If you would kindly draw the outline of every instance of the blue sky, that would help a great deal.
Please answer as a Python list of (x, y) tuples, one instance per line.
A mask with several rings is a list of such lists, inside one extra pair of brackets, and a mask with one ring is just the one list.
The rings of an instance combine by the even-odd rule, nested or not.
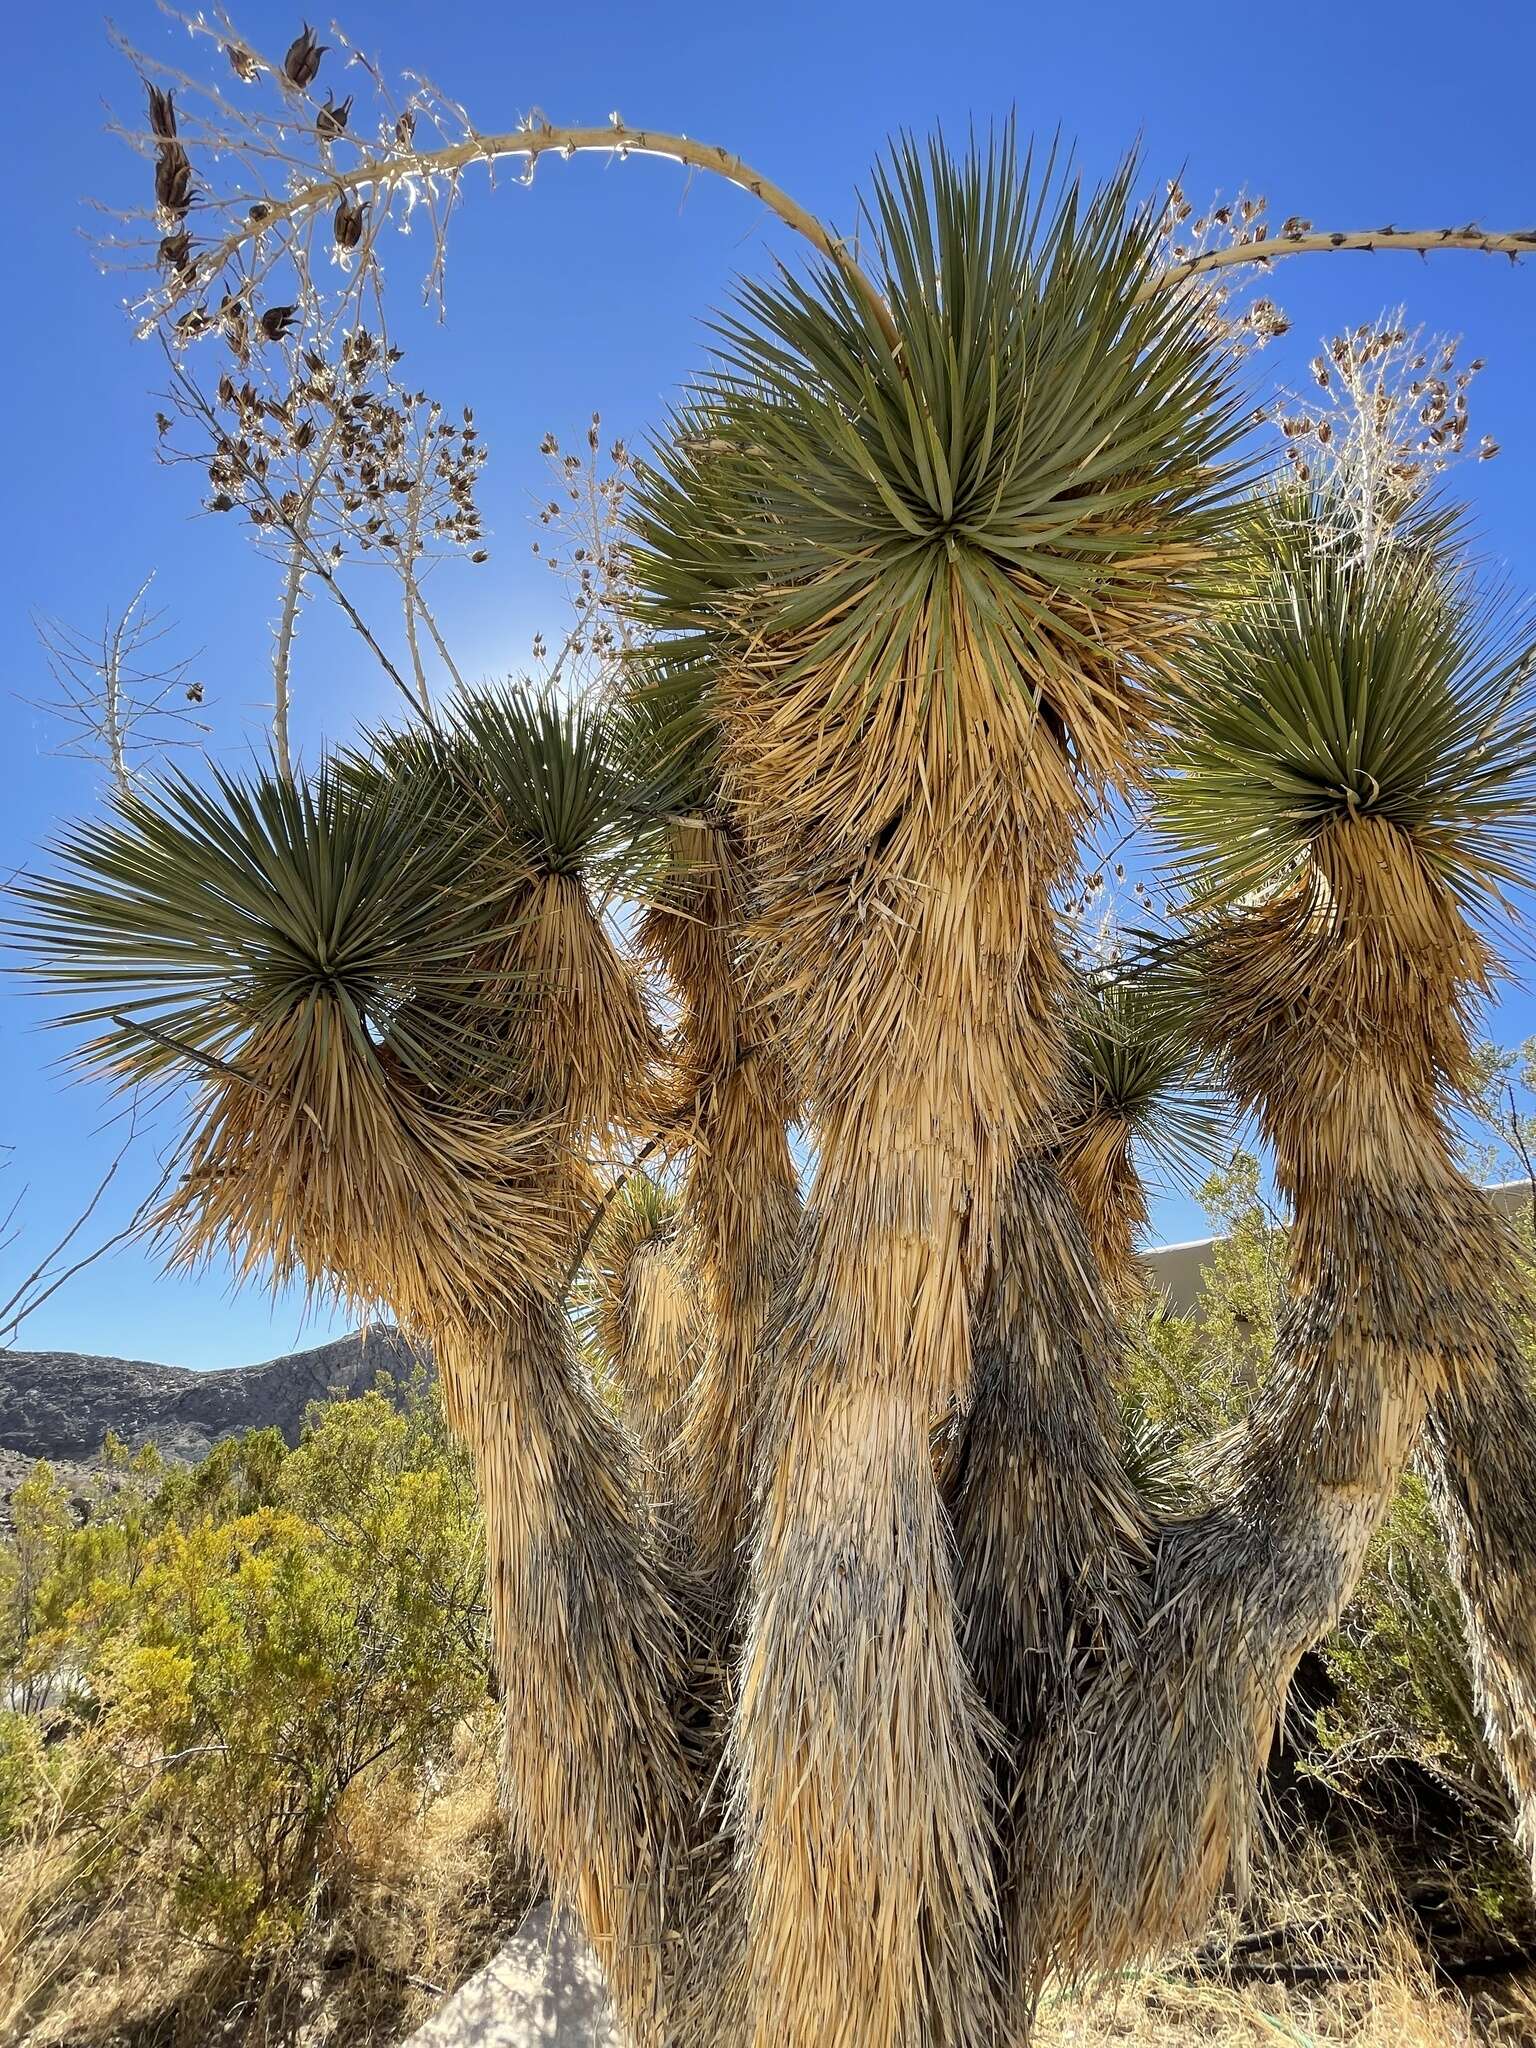
[[(627, 120), (725, 142), (834, 224), (851, 221), (851, 196), (890, 131), (942, 123), (953, 133), (1015, 110), (1025, 131), (1061, 131), (1095, 174), (1140, 139), (1149, 186), (1178, 172), (1195, 202), (1244, 187), (1322, 225), (1536, 225), (1535, 14), (1525, 0), (1483, 0), (1448, 13), (1413, 0), (1373, 0), (1294, 16), (1188, 1), (1090, 0), (1074, 8), (885, 0), (741, 7), (589, 3), (578, 9), (369, 3), (347, 25), (387, 66), (423, 70), (491, 129), (536, 106), (557, 121)], [(116, 283), (93, 265), (91, 201), (136, 196), (143, 175), (103, 126), (109, 102), (136, 117), (137, 88), (93, 9), (64, 1), (24, 12), (9, 32), (13, 177), (5, 351), (15, 467), (3, 510), (0, 876), (26, 861), (54, 825), (94, 801), (93, 772), (56, 754), (58, 726), (26, 701), (46, 693), (32, 611), (88, 626), (153, 571), (212, 703), (213, 749), (237, 760), (259, 734), (274, 583), (232, 524), (199, 515), (189, 474), (155, 464), (156, 356), (131, 339)], [(416, 374), (447, 401), (472, 403), (492, 454), (483, 495), (493, 560), (441, 588), (460, 661), (473, 674), (505, 673), (560, 613), (529, 550), (544, 431), (573, 437), (598, 407), (608, 428), (639, 442), (705, 349), (704, 320), (739, 271), (759, 270), (786, 239), (744, 196), (657, 163), (545, 165), (533, 189), (473, 190), (452, 241), (448, 324), (407, 323)], [(1474, 429), (1500, 441), (1501, 458), (1460, 472), (1485, 552), (1521, 588), (1536, 589), (1536, 265), (1463, 256), (1305, 259), (1276, 270), (1271, 289), (1294, 321), (1293, 336), (1258, 360), (1262, 378), (1297, 378), (1320, 337), (1406, 300), (1411, 323), (1459, 335), (1489, 364), (1474, 388)], [(233, 1293), (223, 1272), (167, 1279), (143, 1247), (94, 1267), (29, 1323), (22, 1342), (207, 1366), (247, 1362), (331, 1332), (295, 1299)], [(58, 1040), (38, 1033), (38, 1001), (6, 984), (0, 1005), (0, 1213), (23, 1188), (23, 1241), (0, 1255), (0, 1287), (67, 1222), (119, 1142), (104, 1098), (57, 1072)], [(307, 751), (386, 707), (385, 686), (334, 622), (315, 613), (301, 639), (295, 727)], [(125, 0), (118, 25), (145, 48), (185, 62), (185, 34), (145, 0)], [(299, 26), (294, 12), (260, 0), (241, 15), (252, 40), (280, 50)], [(153, 1173), (152, 1132), (102, 1203), (109, 1229)], [(1507, 990), (1490, 1027), (1506, 1043), (1536, 1029), (1530, 995)], [(1167, 1196), (1156, 1213), (1160, 1236), (1193, 1235), (1200, 1220), (1187, 1199)], [(397, 305), (409, 300), (423, 252), (406, 242), (391, 258)]]

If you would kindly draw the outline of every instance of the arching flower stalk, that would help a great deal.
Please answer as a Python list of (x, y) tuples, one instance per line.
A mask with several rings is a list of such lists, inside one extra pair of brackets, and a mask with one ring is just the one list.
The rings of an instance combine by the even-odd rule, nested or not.
[[(519, 185), (532, 185), (540, 162), (597, 154), (610, 161), (656, 158), (722, 179), (753, 199), (836, 268), (890, 350), (900, 335), (892, 309), (862, 265), (854, 245), (727, 146), (626, 121), (616, 109), (602, 123), (556, 125), (535, 108), (498, 131), (415, 73), (396, 92), (380, 68), (332, 24), (333, 45), (315, 43), (300, 71), (242, 31), (224, 9), (215, 18), (168, 9), (206, 50), (212, 69), (181, 69), (115, 38), (151, 92), (149, 125), (117, 131), (154, 166), (143, 205), (116, 210), (123, 229), (104, 245), (109, 260), (161, 273), (134, 308), (139, 329), (193, 342), (218, 331), (232, 301), (264, 339), (275, 340), (377, 304), (387, 231), (425, 229), (430, 248), (425, 287), (440, 300), (445, 287), (447, 229), (472, 171), (516, 165)], [(1225, 301), (1227, 270), (1270, 266), (1289, 255), (1343, 251), (1430, 253), (1469, 251), (1517, 259), (1536, 250), (1536, 227), (1487, 231), (1479, 223), (1325, 231), (1292, 217), (1279, 227), (1159, 255), (1137, 288), (1146, 297), (1198, 283), (1208, 305)], [(333, 87), (318, 88), (345, 66), (357, 85), (338, 124)], [(1266, 321), (1257, 305), (1252, 329), (1262, 334)]]

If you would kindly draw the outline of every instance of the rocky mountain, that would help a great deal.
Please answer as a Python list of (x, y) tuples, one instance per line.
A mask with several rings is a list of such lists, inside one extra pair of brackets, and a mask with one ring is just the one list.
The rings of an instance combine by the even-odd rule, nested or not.
[(297, 1441), (305, 1411), (313, 1400), (366, 1393), (383, 1374), (406, 1381), (425, 1360), (393, 1327), (378, 1326), (308, 1350), (249, 1367), (206, 1371), (68, 1352), (0, 1351), (0, 1499), (5, 1499), (33, 1460), (45, 1457), (66, 1476), (90, 1470), (109, 1430), (133, 1447), (152, 1440), (168, 1457), (196, 1461), (219, 1439), (254, 1428), (277, 1427), (291, 1445)]

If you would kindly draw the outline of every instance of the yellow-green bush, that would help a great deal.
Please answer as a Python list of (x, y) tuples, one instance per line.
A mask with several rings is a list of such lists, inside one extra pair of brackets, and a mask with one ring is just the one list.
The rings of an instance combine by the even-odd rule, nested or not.
[[(49, 1708), (51, 1737), (74, 1754), (79, 1826), (112, 1843), (98, 1873), (139, 1858), (169, 1891), (180, 1924), (251, 1951), (289, 1942), (307, 1920), (345, 1843), (348, 1802), (383, 1773), (425, 1789), (447, 1756), (456, 1728), (486, 1703), (488, 1683), (479, 1521), (468, 1473), (444, 1434), (434, 1400), (417, 1390), (398, 1410), (378, 1393), (317, 1410), (300, 1448), (289, 1453), (274, 1431), (224, 1443), (190, 1471), (109, 1449), (107, 1476), (82, 1527), (52, 1514), (58, 1488), (42, 1469), (29, 1482), (25, 1530), (48, 1529), (6, 1581), (6, 1674)], [(14, 1835), (29, 1824), (25, 1786), (36, 1774), (33, 1736), (0, 1732), (0, 1822)]]

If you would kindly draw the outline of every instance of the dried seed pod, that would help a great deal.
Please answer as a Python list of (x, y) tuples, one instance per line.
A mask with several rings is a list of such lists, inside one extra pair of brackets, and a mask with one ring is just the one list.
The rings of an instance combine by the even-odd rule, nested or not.
[(352, 96), (336, 104), (332, 93), (328, 92), (326, 103), (318, 110), (316, 121), (317, 132), (323, 137), (332, 138), (342, 135), (346, 131), (353, 102)]
[(306, 90), (318, 74), (321, 60), (329, 46), (319, 44), (312, 29), (306, 21), (286, 53), (283, 68), (285, 78), (297, 89)]
[(333, 231), (336, 243), (341, 249), (355, 249), (362, 239), (364, 220), (364, 205), (343, 199), (337, 206), (333, 220)]
[(186, 153), (178, 142), (161, 142), (157, 153), (155, 179), (156, 202), (163, 212), (179, 220), (189, 210), (192, 194), (191, 165)]
[(238, 43), (230, 43), (225, 46), (225, 53), (238, 78), (244, 83), (253, 83), (258, 75), (260, 67), (253, 53)]
[(158, 88), (152, 83), (147, 86), (148, 111), (151, 129), (156, 136), (165, 140), (175, 139), (177, 131), (173, 92)]
[(264, 337), (270, 341), (280, 341), (286, 336), (297, 321), (297, 309), (290, 305), (277, 305), (269, 308), (262, 313), (259, 324)]
[(190, 238), (184, 228), (162, 238), (157, 251), (157, 259), (162, 266), (180, 275), (185, 275), (192, 268), (191, 243)]
[(397, 144), (403, 147), (409, 147), (414, 139), (416, 120), (414, 112), (408, 109), (397, 118), (394, 131)]

